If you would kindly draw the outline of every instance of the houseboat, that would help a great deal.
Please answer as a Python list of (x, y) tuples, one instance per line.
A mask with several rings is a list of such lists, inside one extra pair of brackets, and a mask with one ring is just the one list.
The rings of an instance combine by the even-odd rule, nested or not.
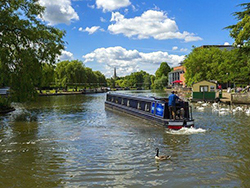
[(183, 101), (176, 103), (177, 116), (175, 120), (170, 119), (170, 115), (168, 105), (168, 98), (163, 98), (149, 97), (139, 96), (127, 95), (115, 93), (107, 93), (106, 97), (105, 106), (106, 109), (122, 112), (135, 116), (145, 119), (149, 120), (157, 124), (163, 125), (165, 127), (171, 129), (178, 130), (184, 127), (189, 127), (189, 128), (194, 126), (194, 120), (192, 116), (192, 108), (190, 107), (188, 102)]

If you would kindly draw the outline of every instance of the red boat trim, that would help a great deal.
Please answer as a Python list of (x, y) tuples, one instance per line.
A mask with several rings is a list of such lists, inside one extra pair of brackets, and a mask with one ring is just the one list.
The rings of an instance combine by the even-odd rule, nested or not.
[(169, 125), (168, 128), (171, 129), (178, 130), (184, 127), (182, 126), (173, 126)]

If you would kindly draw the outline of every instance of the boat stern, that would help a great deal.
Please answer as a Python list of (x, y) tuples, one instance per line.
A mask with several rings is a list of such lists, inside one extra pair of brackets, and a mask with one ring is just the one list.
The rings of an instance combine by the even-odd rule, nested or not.
[(169, 129), (178, 130), (184, 127), (191, 128), (189, 127), (194, 127), (194, 120), (189, 120), (183, 119), (185, 120), (169, 120), (167, 127)]

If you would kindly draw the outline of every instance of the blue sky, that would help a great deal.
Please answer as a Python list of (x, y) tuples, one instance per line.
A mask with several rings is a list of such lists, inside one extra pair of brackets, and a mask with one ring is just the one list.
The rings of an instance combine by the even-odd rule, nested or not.
[(47, 24), (66, 31), (66, 35), (64, 39), (66, 42), (65, 48), (60, 58), (62, 60), (71, 60), (76, 59), (80, 60), (88, 67), (92, 68), (94, 71), (99, 70), (108, 77), (112, 77), (114, 67), (116, 67), (118, 76), (123, 76), (128, 75), (133, 72), (143, 70), (153, 75), (159, 67), (161, 62), (167, 62), (170, 67), (177, 66), (191, 51), (193, 46), (233, 44), (233, 40), (229, 35), (229, 31), (222, 28), (237, 22), (231, 13), (242, 10), (237, 5), (247, 2), (242, 0), (140, 0), (39, 0), (40, 4), (46, 7), (45, 11), (43, 15), (43, 19)]

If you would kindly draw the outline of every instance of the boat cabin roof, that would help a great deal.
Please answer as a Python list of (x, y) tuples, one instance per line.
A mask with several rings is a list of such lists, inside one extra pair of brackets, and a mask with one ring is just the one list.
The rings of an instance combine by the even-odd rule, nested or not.
[(158, 100), (156, 101), (168, 102), (168, 98), (167, 97), (163, 98), (165, 97), (157, 97), (149, 96), (151, 97), (143, 96), (138, 96), (130, 95), (115, 93), (106, 93), (110, 96), (118, 97), (122, 98), (131, 99), (143, 101), (148, 102), (152, 102)]

